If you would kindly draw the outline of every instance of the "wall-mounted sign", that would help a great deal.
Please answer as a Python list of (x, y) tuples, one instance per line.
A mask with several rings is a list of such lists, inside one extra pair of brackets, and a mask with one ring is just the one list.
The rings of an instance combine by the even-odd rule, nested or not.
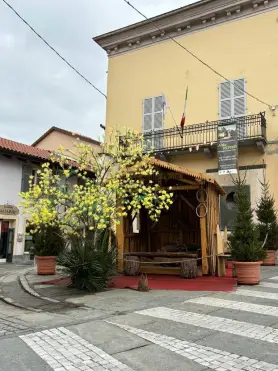
[(232, 174), (236, 174), (238, 166), (238, 148), (237, 127), (237, 123), (233, 121), (228, 123), (223, 122), (223, 123), (220, 122), (218, 126), (218, 175)]
[(17, 242), (22, 242), (23, 240), (23, 234), (22, 233), (18, 233), (17, 238)]
[(16, 206), (12, 205), (0, 205), (0, 214), (9, 215), (17, 215), (19, 214), (19, 210)]

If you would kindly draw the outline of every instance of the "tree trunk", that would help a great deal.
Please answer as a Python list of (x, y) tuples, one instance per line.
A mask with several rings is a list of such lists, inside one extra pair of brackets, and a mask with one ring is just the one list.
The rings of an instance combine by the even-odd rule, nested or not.
[(126, 255), (125, 260), (124, 274), (128, 276), (135, 276), (139, 275), (140, 269), (140, 262), (139, 257), (133, 256), (127, 256)]
[(186, 259), (181, 261), (181, 277), (184, 278), (196, 278), (197, 276), (197, 261), (194, 259)]

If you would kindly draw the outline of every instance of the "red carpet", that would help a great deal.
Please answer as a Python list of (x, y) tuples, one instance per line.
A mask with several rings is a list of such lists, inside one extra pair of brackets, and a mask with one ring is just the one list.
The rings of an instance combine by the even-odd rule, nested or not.
[[(227, 292), (236, 290), (236, 279), (232, 278), (232, 274), (231, 263), (226, 271), (226, 277), (220, 277), (222, 278), (207, 276), (200, 277), (193, 279), (182, 279), (178, 276), (162, 275), (148, 275), (149, 288), (153, 290), (174, 290), (197, 291), (223, 291)], [(138, 284), (139, 277), (137, 276), (133, 277), (120, 275), (112, 278), (112, 282), (109, 287), (112, 288), (123, 289), (127, 288), (136, 289)], [(66, 277), (42, 282), (40, 284), (49, 284), (66, 286), (70, 284), (70, 279)]]
[[(236, 288), (236, 279), (232, 278), (232, 267), (230, 262), (229, 266), (226, 270), (226, 277), (220, 277), (222, 278), (207, 276), (200, 277), (193, 279), (182, 279), (178, 276), (162, 275), (148, 275), (149, 288), (155, 290), (175, 290), (198, 291), (226, 291), (224, 292), (234, 291)], [(136, 289), (138, 284), (139, 276), (132, 277), (120, 275), (113, 278), (113, 284), (110, 285), (111, 288), (121, 288), (119, 289), (129, 288)]]

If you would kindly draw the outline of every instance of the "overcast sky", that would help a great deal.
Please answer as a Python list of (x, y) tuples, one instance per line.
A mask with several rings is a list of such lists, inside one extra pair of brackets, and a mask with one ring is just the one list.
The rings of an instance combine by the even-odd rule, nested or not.
[[(30, 144), (51, 126), (57, 126), (99, 139), (102, 132), (99, 125), (105, 123), (105, 99), (90, 86), (86, 83), (37, 38), (13, 12), (0, 0), (0, 136), (25, 143)], [(135, 22), (143, 19), (122, 0), (7, 0), (41, 35), (93, 83), (106, 93), (106, 82), (107, 60), (106, 54), (98, 45), (93, 42), (92, 37)], [(185, 5), (193, 1), (183, 0), (132, 0), (133, 4), (148, 16), (153, 16)]]

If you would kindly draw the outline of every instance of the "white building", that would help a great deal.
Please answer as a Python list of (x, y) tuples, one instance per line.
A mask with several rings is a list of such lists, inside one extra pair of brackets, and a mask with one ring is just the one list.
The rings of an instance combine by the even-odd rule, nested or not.
[[(36, 176), (36, 171), (42, 163), (48, 160), (51, 152), (43, 148), (48, 148), (52, 151), (58, 150), (61, 144), (66, 148), (73, 148), (73, 144), (76, 140), (69, 131), (57, 128), (52, 128), (40, 138), (31, 146), (23, 144), (2, 138), (0, 138), (0, 261), (24, 263), (32, 263), (32, 257), (29, 252), (32, 241), (32, 237), (28, 235), (28, 227), (26, 227), (28, 216), (22, 214), (19, 207), (21, 199), (18, 193), (28, 191), (29, 187), (29, 179), (30, 175)], [(78, 138), (84, 143), (93, 146), (97, 152), (100, 147), (100, 143), (90, 138), (77, 134)]]
[(28, 245), (28, 236), (25, 235), (27, 217), (20, 212), (18, 205), (21, 200), (18, 194), (22, 191), (27, 191), (29, 187), (29, 176), (34, 174), (41, 164), (49, 159), (50, 153), (49, 151), (26, 145), (9, 140), (0, 138), (0, 258), (2, 261), (15, 262), (30, 262), (30, 257)]

